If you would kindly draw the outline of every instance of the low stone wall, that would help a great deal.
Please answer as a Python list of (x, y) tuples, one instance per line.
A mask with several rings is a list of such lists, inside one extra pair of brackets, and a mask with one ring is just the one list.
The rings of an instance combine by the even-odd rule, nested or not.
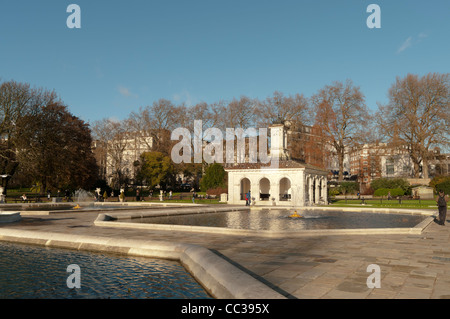
[(204, 288), (214, 297), (220, 299), (285, 299), (285, 297), (264, 284), (207, 249), (196, 245), (171, 243), (165, 242), (118, 239), (101, 237), (28, 231), (12, 229), (0, 229), (0, 240), (4, 241), (44, 246), (49, 247), (79, 250), (122, 254), (126, 255), (173, 260), (178, 260)]
[[(364, 234), (368, 235), (383, 234), (421, 234), (424, 228), (428, 226), (434, 219), (436, 213), (431, 211), (423, 210), (390, 209), (376, 208), (365, 208), (363, 209), (355, 207), (344, 208), (328, 207), (307, 207), (307, 209), (316, 210), (328, 210), (333, 211), (369, 213), (404, 214), (417, 214), (427, 216), (423, 221), (414, 227), (408, 228), (372, 228), (350, 229), (328, 229), (288, 231), (252, 230), (215, 227), (180, 225), (141, 223), (128, 222), (125, 220), (135, 218), (165, 216), (186, 214), (189, 211), (177, 209), (171, 209), (164, 211), (141, 213), (135, 212), (113, 213), (108, 213), (100, 214), (94, 222), (94, 226), (104, 227), (138, 229), (172, 231), (192, 232), (217, 234), (226, 235), (253, 236), (275, 238), (318, 236), (341, 235), (359, 235)], [(218, 209), (210, 208), (200, 208), (197, 210), (191, 210), (189, 214), (228, 211), (233, 210), (230, 208), (222, 208)], [(286, 209), (284, 208), (267, 206), (269, 207), (251, 207), (250, 210), (271, 209)], [(250, 209), (236, 207), (234, 210)]]

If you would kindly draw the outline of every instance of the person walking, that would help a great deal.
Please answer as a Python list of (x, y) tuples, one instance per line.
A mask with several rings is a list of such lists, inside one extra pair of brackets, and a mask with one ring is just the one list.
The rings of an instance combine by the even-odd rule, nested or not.
[(138, 188), (136, 191), (136, 201), (140, 201), (141, 197), (140, 199), (140, 192)]
[(437, 199), (436, 197), (436, 201), (438, 206), (439, 213), (439, 217), (438, 224), (443, 225), (445, 225), (447, 209), (447, 203), (449, 199), (449, 196), (445, 194), (443, 190), (440, 190)]

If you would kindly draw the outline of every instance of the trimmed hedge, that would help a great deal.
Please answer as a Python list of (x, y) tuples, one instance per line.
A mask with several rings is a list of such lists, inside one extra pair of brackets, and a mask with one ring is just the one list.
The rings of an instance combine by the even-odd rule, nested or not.
[[(402, 189), (405, 195), (405, 193), (409, 193), (411, 189), (411, 187), (408, 181), (404, 179), (400, 178), (382, 178), (374, 180), (371, 183), (371, 188), (375, 191), (376, 191), (380, 189), (391, 189), (389, 190), (398, 189)], [(392, 193), (391, 191), (391, 195), (394, 196)]]
[(435, 185), (435, 189), (436, 193), (440, 191), (441, 190), (443, 190), (445, 194), (449, 195), (450, 193), (450, 180), (448, 180), (441, 183)]
[(388, 188), (379, 188), (374, 192), (374, 196), (388, 196), (389, 193), (389, 191), (392, 197), (402, 196), (406, 193), (405, 192), (403, 189), (399, 188), (390, 189)]

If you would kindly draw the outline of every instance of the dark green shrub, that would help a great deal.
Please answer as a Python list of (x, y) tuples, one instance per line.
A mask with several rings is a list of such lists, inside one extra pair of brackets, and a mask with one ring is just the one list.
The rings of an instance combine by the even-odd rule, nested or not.
[(374, 196), (381, 197), (379, 196), (387, 197), (390, 191), (391, 197), (393, 197), (394, 198), (398, 196), (402, 196), (406, 193), (405, 192), (403, 189), (399, 188), (390, 189), (386, 188), (379, 188), (374, 192)]
[(356, 182), (341, 182), (339, 186), (339, 191), (340, 193), (345, 195), (348, 194), (356, 194), (359, 190), (359, 184)]
[(219, 187), (225, 188), (227, 187), (226, 178), (226, 173), (222, 165), (218, 164), (219, 163), (214, 163), (206, 168), (205, 173), (203, 177), (200, 182), (200, 188), (202, 192), (206, 192), (209, 189), (213, 189)]
[(435, 185), (435, 191), (436, 193), (441, 190), (444, 191), (445, 194), (449, 195), (450, 193), (450, 180), (448, 180)]
[(395, 189), (400, 188), (404, 191), (404, 195), (410, 193), (411, 189), (411, 187), (409, 183), (406, 179), (398, 178), (381, 178), (379, 179), (373, 180), (370, 185), (371, 185), (371, 188), (375, 191), (382, 188), (387, 189)]

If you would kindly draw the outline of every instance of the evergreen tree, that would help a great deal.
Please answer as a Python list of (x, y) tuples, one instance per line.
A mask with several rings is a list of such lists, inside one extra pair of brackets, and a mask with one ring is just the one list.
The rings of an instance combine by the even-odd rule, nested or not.
[(206, 191), (213, 188), (220, 187), (226, 187), (226, 173), (222, 165), (217, 163), (214, 163), (206, 168), (205, 174), (201, 180), (200, 183), (200, 187), (202, 191)]

